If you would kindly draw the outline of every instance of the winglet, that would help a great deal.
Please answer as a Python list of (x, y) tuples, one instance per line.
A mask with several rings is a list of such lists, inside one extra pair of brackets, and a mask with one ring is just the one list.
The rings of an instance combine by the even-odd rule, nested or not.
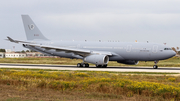
[(33, 42), (32, 42), (23, 41), (15, 40), (7, 36), (8, 39), (4, 39), (10, 41), (10, 42), (19, 43), (32, 43), (33, 45)]
[(18, 42), (7, 36), (8, 40), (12, 42), (18, 43)]

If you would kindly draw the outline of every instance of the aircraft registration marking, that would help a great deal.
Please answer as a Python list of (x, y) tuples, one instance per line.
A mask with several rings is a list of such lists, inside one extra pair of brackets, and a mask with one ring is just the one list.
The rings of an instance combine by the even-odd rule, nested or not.
[(34, 34), (34, 36), (39, 36), (39, 34)]

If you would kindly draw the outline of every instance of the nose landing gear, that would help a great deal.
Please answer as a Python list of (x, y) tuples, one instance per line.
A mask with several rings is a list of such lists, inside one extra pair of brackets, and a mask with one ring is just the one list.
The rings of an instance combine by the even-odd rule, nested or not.
[(155, 65), (154, 64), (153, 69), (157, 69), (158, 68), (157, 63), (160, 61), (154, 61)]

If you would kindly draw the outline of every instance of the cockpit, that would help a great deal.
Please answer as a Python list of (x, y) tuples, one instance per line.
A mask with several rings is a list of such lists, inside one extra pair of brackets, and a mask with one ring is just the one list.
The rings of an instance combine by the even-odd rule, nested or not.
[(172, 50), (172, 48), (164, 48), (164, 50)]

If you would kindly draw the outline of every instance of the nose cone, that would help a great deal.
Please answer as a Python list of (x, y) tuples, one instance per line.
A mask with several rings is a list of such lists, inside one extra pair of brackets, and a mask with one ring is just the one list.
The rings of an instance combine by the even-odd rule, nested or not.
[(176, 52), (174, 51), (172, 51), (171, 55), (172, 53), (172, 57), (176, 55)]
[(168, 51), (170, 52), (166, 53), (166, 59), (170, 58), (176, 55), (176, 52), (172, 51)]
[(167, 55), (169, 58), (170, 58), (176, 55), (176, 52), (172, 50), (173, 51), (169, 51)]

